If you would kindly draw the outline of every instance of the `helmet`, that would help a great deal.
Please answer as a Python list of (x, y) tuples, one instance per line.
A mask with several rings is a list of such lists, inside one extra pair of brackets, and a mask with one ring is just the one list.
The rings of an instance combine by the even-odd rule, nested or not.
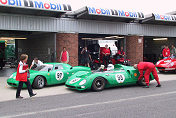
[(109, 64), (107, 68), (108, 72), (109, 70), (113, 70), (114, 69), (114, 65), (113, 64)]

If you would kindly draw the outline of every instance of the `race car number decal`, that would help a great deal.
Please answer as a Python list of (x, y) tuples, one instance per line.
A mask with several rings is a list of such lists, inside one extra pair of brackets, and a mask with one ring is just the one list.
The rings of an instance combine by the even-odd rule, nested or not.
[(116, 74), (115, 77), (117, 82), (119, 83), (123, 83), (125, 79), (125, 76), (122, 74)]
[(64, 76), (63, 72), (61, 71), (57, 71), (55, 75), (56, 79), (58, 80), (62, 80)]

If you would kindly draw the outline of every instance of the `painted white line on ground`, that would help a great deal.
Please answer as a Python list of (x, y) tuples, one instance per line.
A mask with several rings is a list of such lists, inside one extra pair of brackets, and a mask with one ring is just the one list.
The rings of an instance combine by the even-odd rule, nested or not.
[(176, 91), (171, 91), (173, 92), (166, 92), (158, 94), (149, 95), (145, 96), (134, 97), (132, 98), (122, 99), (110, 101), (104, 102), (100, 102), (96, 103), (88, 104), (79, 105), (66, 107), (51, 109), (39, 111), (33, 112), (28, 112), (20, 114), (13, 115), (9, 115), (0, 117), (1, 118), (9, 118), (20, 117), (32, 115), (44, 113), (54, 112), (57, 111), (61, 111), (66, 110), (79, 108), (84, 107), (89, 107), (98, 105), (111, 104), (118, 103), (126, 101), (135, 100), (144, 98), (153, 97), (168, 95), (172, 94), (176, 94)]

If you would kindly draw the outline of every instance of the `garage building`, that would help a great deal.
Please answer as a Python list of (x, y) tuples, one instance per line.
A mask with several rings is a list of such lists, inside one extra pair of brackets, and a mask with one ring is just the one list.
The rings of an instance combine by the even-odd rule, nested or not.
[[(160, 54), (161, 47), (165, 44), (171, 45), (171, 44), (175, 45), (176, 29), (175, 25), (176, 17), (175, 15), (162, 15), (153, 13), (149, 16), (145, 17), (144, 13), (138, 12), (126, 11), (114, 9), (107, 9), (91, 7), (87, 6), (73, 12), (70, 5), (63, 4), (57, 3), (46, 2), (34, 0), (1, 0), (0, 3), (0, 33), (0, 40), (11, 39), (15, 39), (16, 55), (17, 59), (21, 53), (25, 53), (29, 55), (29, 63), (34, 57), (38, 57), (41, 60), (45, 62), (52, 62), (59, 61), (60, 54), (63, 47), (66, 47), (70, 55), (70, 59), (69, 64), (75, 66), (79, 64), (79, 56), (80, 48), (85, 45), (85, 38), (100, 40), (106, 39), (106, 37), (110, 37), (114, 36), (119, 37), (123, 37), (123, 39), (115, 38), (111, 38), (114, 40), (119, 40), (124, 47), (126, 54), (126, 58), (131, 59), (131, 64), (138, 63), (139, 61), (143, 61), (145, 56), (149, 61), (155, 62), (159, 58)], [(155, 39), (162, 39), (165, 38), (165, 40), (152, 40)], [(95, 42), (97, 41), (92, 40), (91, 43)]]

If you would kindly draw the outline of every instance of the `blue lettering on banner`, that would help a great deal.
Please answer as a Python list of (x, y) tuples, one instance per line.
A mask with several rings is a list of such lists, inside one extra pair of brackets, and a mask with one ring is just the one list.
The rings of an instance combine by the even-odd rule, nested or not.
[(143, 13), (139, 12), (132, 12), (121, 10), (106, 9), (101, 9), (103, 8), (97, 9), (93, 7), (87, 7), (88, 9), (88, 13), (91, 14), (100, 15), (104, 15), (115, 16), (120, 17), (135, 18), (144, 18), (144, 17)]
[[(53, 3), (49, 1), (49, 0), (45, 2), (37, 0), (3, 0), (5, 1), (1, 0), (0, 1), (0, 5), (10, 6), (14, 6), (15, 8), (15, 6), (19, 7), (20, 6), (26, 8), (24, 7), (28, 7), (40, 9), (47, 9), (54, 10), (63, 11), (61, 10), (66, 11), (71, 11), (71, 6), (69, 6), (57, 3)], [(105, 13), (108, 11), (104, 10), (103, 13)]]
[(88, 10), (90, 14), (96, 14), (96, 12), (95, 8), (92, 8), (88, 7)]
[(9, 0), (8, 3), (10, 5), (15, 5), (16, 4), (15, 0)]
[(105, 11), (105, 9), (101, 9), (101, 14), (106, 15), (110, 15), (110, 10), (106, 9)]
[(51, 3), (50, 2), (51, 9), (55, 10), (56, 9), (56, 5)]
[(43, 3), (38, 1), (34, 1), (35, 7), (38, 8), (44, 8)]
[(176, 16), (172, 15), (163, 15), (157, 14), (153, 14), (155, 19), (156, 20), (160, 20), (171, 21), (175, 21), (176, 19), (175, 20)]
[(125, 16), (125, 12), (122, 10), (123, 11), (118, 10), (119, 17), (120, 16)]
[(109, 9), (105, 9), (99, 8), (101, 9), (95, 9), (94, 7), (90, 8), (92, 7), (88, 7), (89, 14), (93, 14), (106, 15), (111, 15), (111, 13)]
[(62, 10), (61, 5), (59, 3), (57, 6), (57, 10)]

